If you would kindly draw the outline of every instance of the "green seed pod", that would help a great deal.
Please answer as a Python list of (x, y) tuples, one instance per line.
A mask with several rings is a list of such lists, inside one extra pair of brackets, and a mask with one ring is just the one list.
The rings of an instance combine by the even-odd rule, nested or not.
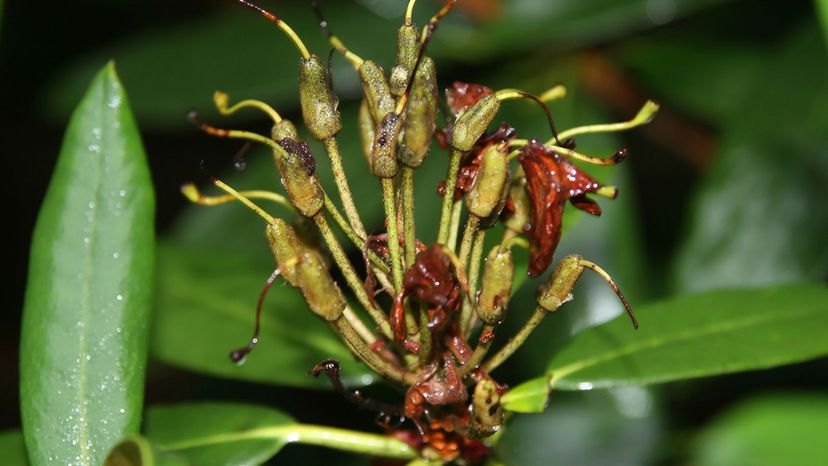
[(281, 176), (282, 182), (293, 204), (301, 214), (310, 218), (320, 211), (324, 204), (324, 195), (315, 172), (315, 160), (306, 143), (287, 138), (278, 142), (285, 151), (287, 155), (275, 157)]
[(500, 247), (496, 246), (489, 253), (486, 260), (483, 273), (481, 290), (477, 298), (476, 313), (481, 320), (489, 324), (498, 324), (502, 321), (509, 302), (514, 276), (514, 262), (511, 252), (508, 248), (501, 252)]
[(500, 397), (495, 382), (490, 379), (482, 379), (476, 384), (472, 397), (472, 408), (470, 428), (472, 437), (483, 438), (488, 437), (499, 431), (503, 423), (503, 411), (500, 405)]
[(288, 283), (294, 286), (298, 286), (296, 267), (305, 247), (297, 235), (295, 230), (285, 221), (275, 217), (273, 221), (266, 226), (265, 234), (271, 251), (282, 275)]
[(378, 123), (383, 117), (389, 113), (394, 112), (396, 103), (394, 98), (391, 94), (382, 67), (370, 60), (365, 60), (358, 70), (362, 85), (365, 99), (374, 122)]
[(402, 119), (396, 113), (389, 113), (383, 118), (378, 127), (371, 148), (371, 153), (370, 168), (373, 175), (383, 178), (392, 178), (397, 174), (398, 168), (398, 164), (396, 156), (397, 148), (397, 143), (402, 126)]
[(327, 67), (317, 56), (312, 55), (306, 59), (300, 59), (299, 80), (300, 102), (305, 123), (311, 134), (316, 140), (322, 140), (335, 135), (341, 130), (342, 126), (340, 114), (338, 110), (338, 99), (333, 92)]
[(266, 236), (272, 252), (282, 275), (288, 283), (299, 288), (312, 311), (324, 319), (330, 321), (336, 320), (342, 313), (345, 307), (345, 302), (338, 287), (330, 275), (324, 260), (318, 252), (306, 246), (299, 238), (295, 230), (288, 224), (282, 220), (277, 218), (266, 227)]
[(283, 119), (278, 122), (274, 124), (271, 130), (271, 138), (275, 141), (280, 141), (283, 139), (287, 138), (295, 140), (298, 140), (298, 134), (297, 130), (295, 126), (291, 121)]
[(531, 202), (529, 198), (524, 185), (525, 181), (523, 178), (516, 177), (509, 189), (509, 194), (511, 198), (514, 209), (513, 213), (505, 222), (505, 226), (511, 230), (520, 233), (525, 233), (528, 229), (531, 217)]
[(403, 95), (416, 62), (419, 51), (419, 46), (420, 34), (417, 28), (411, 24), (403, 24), (398, 31), (397, 54), (396, 64), (392, 70), (389, 82), (391, 92), (394, 96), (398, 97)]
[(475, 104), (459, 115), (452, 130), (451, 141), (451, 145), (456, 149), (465, 152), (471, 150), (476, 142), (486, 130), (488, 126), (499, 110), (500, 106), (500, 101), (493, 93), (482, 98)]
[(333, 321), (339, 318), (345, 309), (346, 305), (340, 290), (334, 281), (320, 255), (315, 251), (308, 249), (300, 258), (296, 267), (298, 285), (309, 307), (315, 314), (328, 321)]
[(435, 131), (439, 103), (436, 76), (436, 68), (433, 60), (429, 57), (424, 57), (417, 70), (409, 97), (407, 105), (403, 136), (398, 156), (401, 162), (413, 168), (419, 167), (423, 162), (431, 146), (431, 142)]
[(490, 216), (500, 202), (509, 177), (509, 170), (507, 158), (507, 144), (490, 144), (484, 149), (479, 170), (474, 183), (465, 197), (465, 204), (471, 213), (482, 218)]
[(367, 101), (363, 99), (359, 109), (358, 118), (359, 132), (363, 153), (370, 166), (371, 154), (371, 150), (375, 134), (375, 130), (376, 124), (370, 112)]
[(563, 304), (572, 299), (571, 291), (575, 284), (582, 274), (584, 269), (580, 263), (581, 257), (576, 255), (570, 255), (562, 259), (553, 272), (548, 283), (541, 286), (538, 290), (537, 301), (539, 306), (550, 312), (554, 312)]

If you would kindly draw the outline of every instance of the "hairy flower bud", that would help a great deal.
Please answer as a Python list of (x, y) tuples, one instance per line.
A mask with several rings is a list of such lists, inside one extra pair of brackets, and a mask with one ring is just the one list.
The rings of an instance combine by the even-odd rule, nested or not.
[(491, 121), (500, 109), (500, 102), (495, 95), (491, 94), (482, 98), (464, 112), (459, 115), (452, 129), (451, 140), (451, 145), (456, 149), (465, 152), (471, 150), (474, 146), (475, 142), (483, 135)]
[(280, 141), (286, 138), (297, 140), (299, 135), (295, 126), (290, 120), (283, 119), (278, 122), (274, 124), (271, 130), (271, 138), (275, 141)]
[(375, 123), (380, 122), (384, 116), (389, 113), (394, 112), (396, 103), (390, 92), (382, 67), (370, 60), (366, 60), (361, 65), (358, 71), (362, 84), (364, 96), (367, 102), (368, 108)]
[(473, 437), (480, 438), (488, 437), (499, 431), (503, 423), (503, 411), (500, 405), (500, 395), (498, 392), (496, 383), (490, 379), (481, 379), (476, 385), (472, 397), (472, 404), (470, 429)]
[(438, 109), (438, 94), (436, 76), (436, 68), (432, 58), (424, 57), (419, 66), (416, 73), (407, 105), (403, 137), (398, 156), (401, 162), (413, 168), (419, 167), (423, 162), (430, 148), (432, 139), (435, 131)]
[(537, 301), (539, 306), (552, 313), (562, 305), (573, 298), (570, 293), (575, 284), (582, 274), (584, 269), (580, 262), (582, 257), (575, 255), (570, 255), (562, 259), (557, 266), (550, 277), (549, 282), (541, 286), (538, 290)]
[(381, 121), (377, 129), (371, 149), (370, 171), (376, 176), (383, 178), (392, 178), (397, 174), (398, 168), (398, 162), (396, 157), (397, 147), (397, 142), (402, 126), (402, 120), (399, 115), (392, 113), (388, 113)]
[(490, 216), (496, 208), (501, 202), (509, 177), (509, 170), (507, 158), (508, 148), (505, 144), (492, 143), (488, 145), (483, 151), (480, 167), (476, 177), (474, 183), (465, 197), (465, 203), (471, 213), (482, 218)]
[(487, 257), (482, 278), (482, 288), (477, 298), (476, 313), (481, 320), (489, 324), (497, 324), (501, 322), (507, 309), (514, 277), (514, 263), (510, 248), (501, 251), (498, 245), (491, 250)]
[(393, 95), (398, 97), (403, 95), (416, 62), (419, 49), (419, 44), (420, 34), (417, 28), (411, 24), (403, 24), (398, 31), (397, 54), (396, 64), (392, 70), (389, 82), (390, 90)]
[(361, 145), (364, 156), (370, 165), (372, 147), (375, 134), (376, 124), (369, 109), (367, 101), (363, 99), (360, 106), (358, 114), (358, 121)]
[(281, 175), (282, 182), (290, 198), (292, 203), (301, 214), (310, 218), (320, 211), (324, 204), (324, 195), (315, 172), (315, 160), (306, 143), (293, 140), (288, 137), (279, 141), (279, 145), (285, 150), (287, 155), (275, 158)]
[(342, 313), (345, 307), (345, 302), (338, 287), (330, 275), (324, 260), (316, 250), (308, 247), (301, 241), (293, 228), (282, 220), (278, 218), (266, 226), (266, 236), (272, 252), (282, 275), (288, 283), (300, 289), (309, 307), (315, 314), (328, 321), (336, 320)]
[(299, 80), (300, 102), (305, 123), (312, 136), (318, 141), (336, 135), (342, 127), (340, 114), (338, 110), (338, 99), (333, 92), (327, 67), (317, 56), (313, 55), (306, 59), (300, 59)]

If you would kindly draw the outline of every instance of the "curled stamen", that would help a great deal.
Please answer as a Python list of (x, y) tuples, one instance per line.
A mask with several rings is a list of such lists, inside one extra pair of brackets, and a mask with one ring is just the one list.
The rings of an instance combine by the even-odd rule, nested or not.
[(215, 91), (213, 95), (214, 104), (221, 114), (226, 116), (230, 115), (243, 108), (256, 108), (267, 114), (275, 123), (279, 123), (282, 119), (278, 112), (269, 105), (259, 100), (249, 99), (243, 100), (228, 108), (229, 98), (228, 94), (222, 91)]
[(259, 6), (245, 0), (236, 0), (241, 4), (258, 12), (269, 21), (273, 23), (283, 30), (290, 39), (295, 45), (299, 51), (302, 57), (306, 59), (310, 57), (310, 54), (296, 32), (276, 15), (265, 9)]
[(362, 409), (368, 410), (380, 413), (386, 416), (392, 415), (396, 416), (403, 417), (403, 411), (401, 407), (381, 402), (371, 399), (363, 397), (359, 390), (350, 390), (345, 387), (341, 379), (341, 370), (339, 362), (334, 359), (325, 359), (310, 370), (305, 374), (317, 377), (324, 371), (334, 388), (339, 394)]
[(329, 22), (324, 17), (317, 0), (310, 0), (310, 5), (317, 17), (320, 27), (328, 38), (330, 44), (340, 53), (353, 64), (355, 68), (359, 69), (364, 60), (360, 57), (349, 50), (339, 38), (339, 37), (332, 33)]
[[(543, 110), (547, 118), (553, 136), (552, 140), (557, 144), (561, 139), (558, 134), (548, 106), (544, 103), (544, 99), (535, 96), (519, 90), (513, 89), (505, 89), (495, 92), (495, 96), (501, 101), (512, 99), (520, 98), (532, 101), (538, 104)], [(543, 94), (546, 95), (557, 88), (553, 88)]]
[[(581, 134), (621, 131), (631, 129), (649, 123), (655, 116), (659, 109), (659, 104), (652, 100), (648, 100), (639, 111), (634, 118), (627, 121), (614, 123), (589, 125), (572, 128), (564, 131), (559, 135), (560, 139), (566, 139)], [(547, 142), (552, 144), (552, 141)]]
[(280, 274), (280, 269), (276, 268), (266, 281), (259, 297), (256, 311), (255, 326), (253, 336), (246, 346), (232, 351), (230, 354), (230, 358), (233, 362), (238, 364), (243, 362), (245, 358), (255, 347), (259, 340), (261, 314), (264, 300), (270, 288)]
[(274, 154), (284, 154), (284, 150), (274, 141), (257, 133), (241, 130), (230, 130), (213, 126), (200, 119), (199, 113), (193, 109), (187, 112), (187, 118), (196, 125), (203, 131), (209, 135), (222, 138), (235, 139), (241, 139), (264, 144), (270, 147), (274, 150)]
[[(223, 204), (239, 200), (234, 196), (230, 194), (215, 196), (210, 196), (203, 194), (193, 183), (189, 182), (181, 185), (181, 192), (187, 199), (194, 203), (207, 206), (213, 206)], [(239, 194), (249, 199), (260, 199), (269, 200), (279, 204), (295, 213), (295, 209), (287, 198), (277, 193), (261, 190), (240, 191)]]
[(638, 329), (639, 325), (635, 316), (628, 302), (620, 289), (615, 282), (607, 272), (595, 263), (584, 259), (580, 259), (580, 263), (581, 265), (590, 269), (597, 273), (600, 277), (606, 281), (616, 294), (622, 303), (635, 329)]

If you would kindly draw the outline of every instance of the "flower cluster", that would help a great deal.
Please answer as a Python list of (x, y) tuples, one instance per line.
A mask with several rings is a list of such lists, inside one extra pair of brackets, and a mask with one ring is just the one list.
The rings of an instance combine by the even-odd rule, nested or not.
[[(230, 106), (228, 95), (217, 91), (213, 100), (225, 116), (243, 108), (258, 108), (274, 120), (270, 136), (218, 128), (201, 121), (194, 111), (190, 116), (205, 132), (218, 137), (245, 139), (270, 146), (287, 195), (259, 191), (239, 192), (214, 178), (213, 183), (230, 195), (206, 197), (189, 184), (183, 190), (192, 201), (211, 205), (236, 198), (266, 219), (266, 236), (278, 267), (268, 282), (268, 286), (280, 277), (301, 291), (310, 310), (326, 322), (360, 361), (406, 392), (400, 407), (373, 402), (341, 386), (337, 361), (324, 361), (310, 371), (314, 376), (325, 372), (348, 398), (380, 412), (387, 431), (421, 450), (423, 457), (471, 464), (487, 457), (485, 439), (500, 430), (504, 417), (499, 401), (507, 387), (496, 382), (489, 374), (511, 356), (543, 318), (571, 298), (570, 292), (585, 268), (594, 270), (608, 281), (633, 316), (617, 286), (599, 266), (578, 256), (565, 257), (538, 291), (538, 307), (526, 325), (494, 354), (489, 354), (499, 325), (506, 316), (515, 272), (512, 248), (523, 247), (530, 249), (529, 276), (538, 277), (550, 267), (561, 233), (563, 212), (567, 202), (595, 216), (602, 214), (599, 205), (587, 195), (615, 198), (618, 190), (601, 184), (572, 162), (615, 164), (627, 157), (625, 149), (606, 159), (576, 153), (574, 135), (622, 130), (648, 122), (658, 107), (649, 101), (634, 119), (621, 123), (577, 127), (557, 133), (550, 116), (551, 140), (519, 139), (516, 130), (507, 124), (488, 131), (504, 100), (525, 99), (540, 105), (549, 116), (545, 103), (563, 96), (566, 90), (558, 85), (538, 97), (514, 89), (494, 90), (479, 84), (455, 82), (445, 92), (450, 115), (440, 101), (435, 64), (425, 51), (432, 34), (456, 1), (449, 0), (421, 31), (412, 22), (412, 0), (399, 30), (396, 62), (388, 76), (380, 65), (355, 54), (319, 19), (334, 48), (348, 59), (361, 79), (364, 93), (358, 121), (368, 171), (378, 179), (384, 201), (385, 231), (367, 233), (343, 171), (337, 136), (343, 126), (327, 63), (309, 52), (297, 34), (277, 16), (244, 0), (238, 0), (281, 28), (299, 49), (299, 94), (304, 122), (311, 135), (324, 145), (332, 167), (342, 210), (318, 182), (314, 155), (291, 124), (265, 103), (249, 99)], [(440, 221), (435, 243), (425, 245), (416, 235), (414, 187), (416, 170), (423, 164), (435, 141), (449, 153), (447, 176), (440, 186)], [(363, 255), (367, 273), (360, 275), (336, 237), (331, 221)], [(296, 213), (295, 223), (271, 216), (253, 202), (254, 198), (275, 200)], [(361, 309), (351, 308), (328, 268), (334, 263)], [(503, 236), (487, 254), (483, 245), (488, 233), (499, 223), (505, 225)], [(258, 324), (252, 342), (230, 355), (240, 362), (258, 342)], [(297, 229), (316, 228), (325, 247), (311, 243)], [(383, 292), (390, 297), (390, 309), (384, 309), (375, 297)]]

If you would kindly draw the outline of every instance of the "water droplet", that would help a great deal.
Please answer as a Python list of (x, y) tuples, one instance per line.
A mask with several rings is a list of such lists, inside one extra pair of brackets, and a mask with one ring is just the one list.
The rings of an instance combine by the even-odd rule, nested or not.
[(116, 296), (116, 300), (119, 301), (123, 301), (124, 298), (123, 295), (119, 294)]
[(84, 237), (83, 240), (84, 244), (90, 244), (91, 240), (89, 237)]
[(120, 95), (114, 94), (116, 95), (111, 96), (111, 97), (106, 105), (110, 108), (118, 108), (121, 104), (121, 100)]
[(122, 333), (122, 329), (119, 327), (118, 326), (115, 330), (118, 334)]
[(96, 204), (95, 203), (94, 201), (90, 201), (88, 204), (88, 208), (90, 209), (94, 209)]
[(90, 152), (94, 152), (99, 153), (100, 151), (100, 146), (97, 144), (91, 144), (87, 147)]
[(126, 410), (124, 408), (120, 408), (119, 411), (120, 412), (118, 413), (125, 414)]
[(119, 196), (123, 198), (124, 197), (126, 197), (126, 190), (120, 190), (119, 192)]
[(120, 256), (119, 252), (114, 252), (112, 256), (114, 260), (115, 259), (118, 259)]

